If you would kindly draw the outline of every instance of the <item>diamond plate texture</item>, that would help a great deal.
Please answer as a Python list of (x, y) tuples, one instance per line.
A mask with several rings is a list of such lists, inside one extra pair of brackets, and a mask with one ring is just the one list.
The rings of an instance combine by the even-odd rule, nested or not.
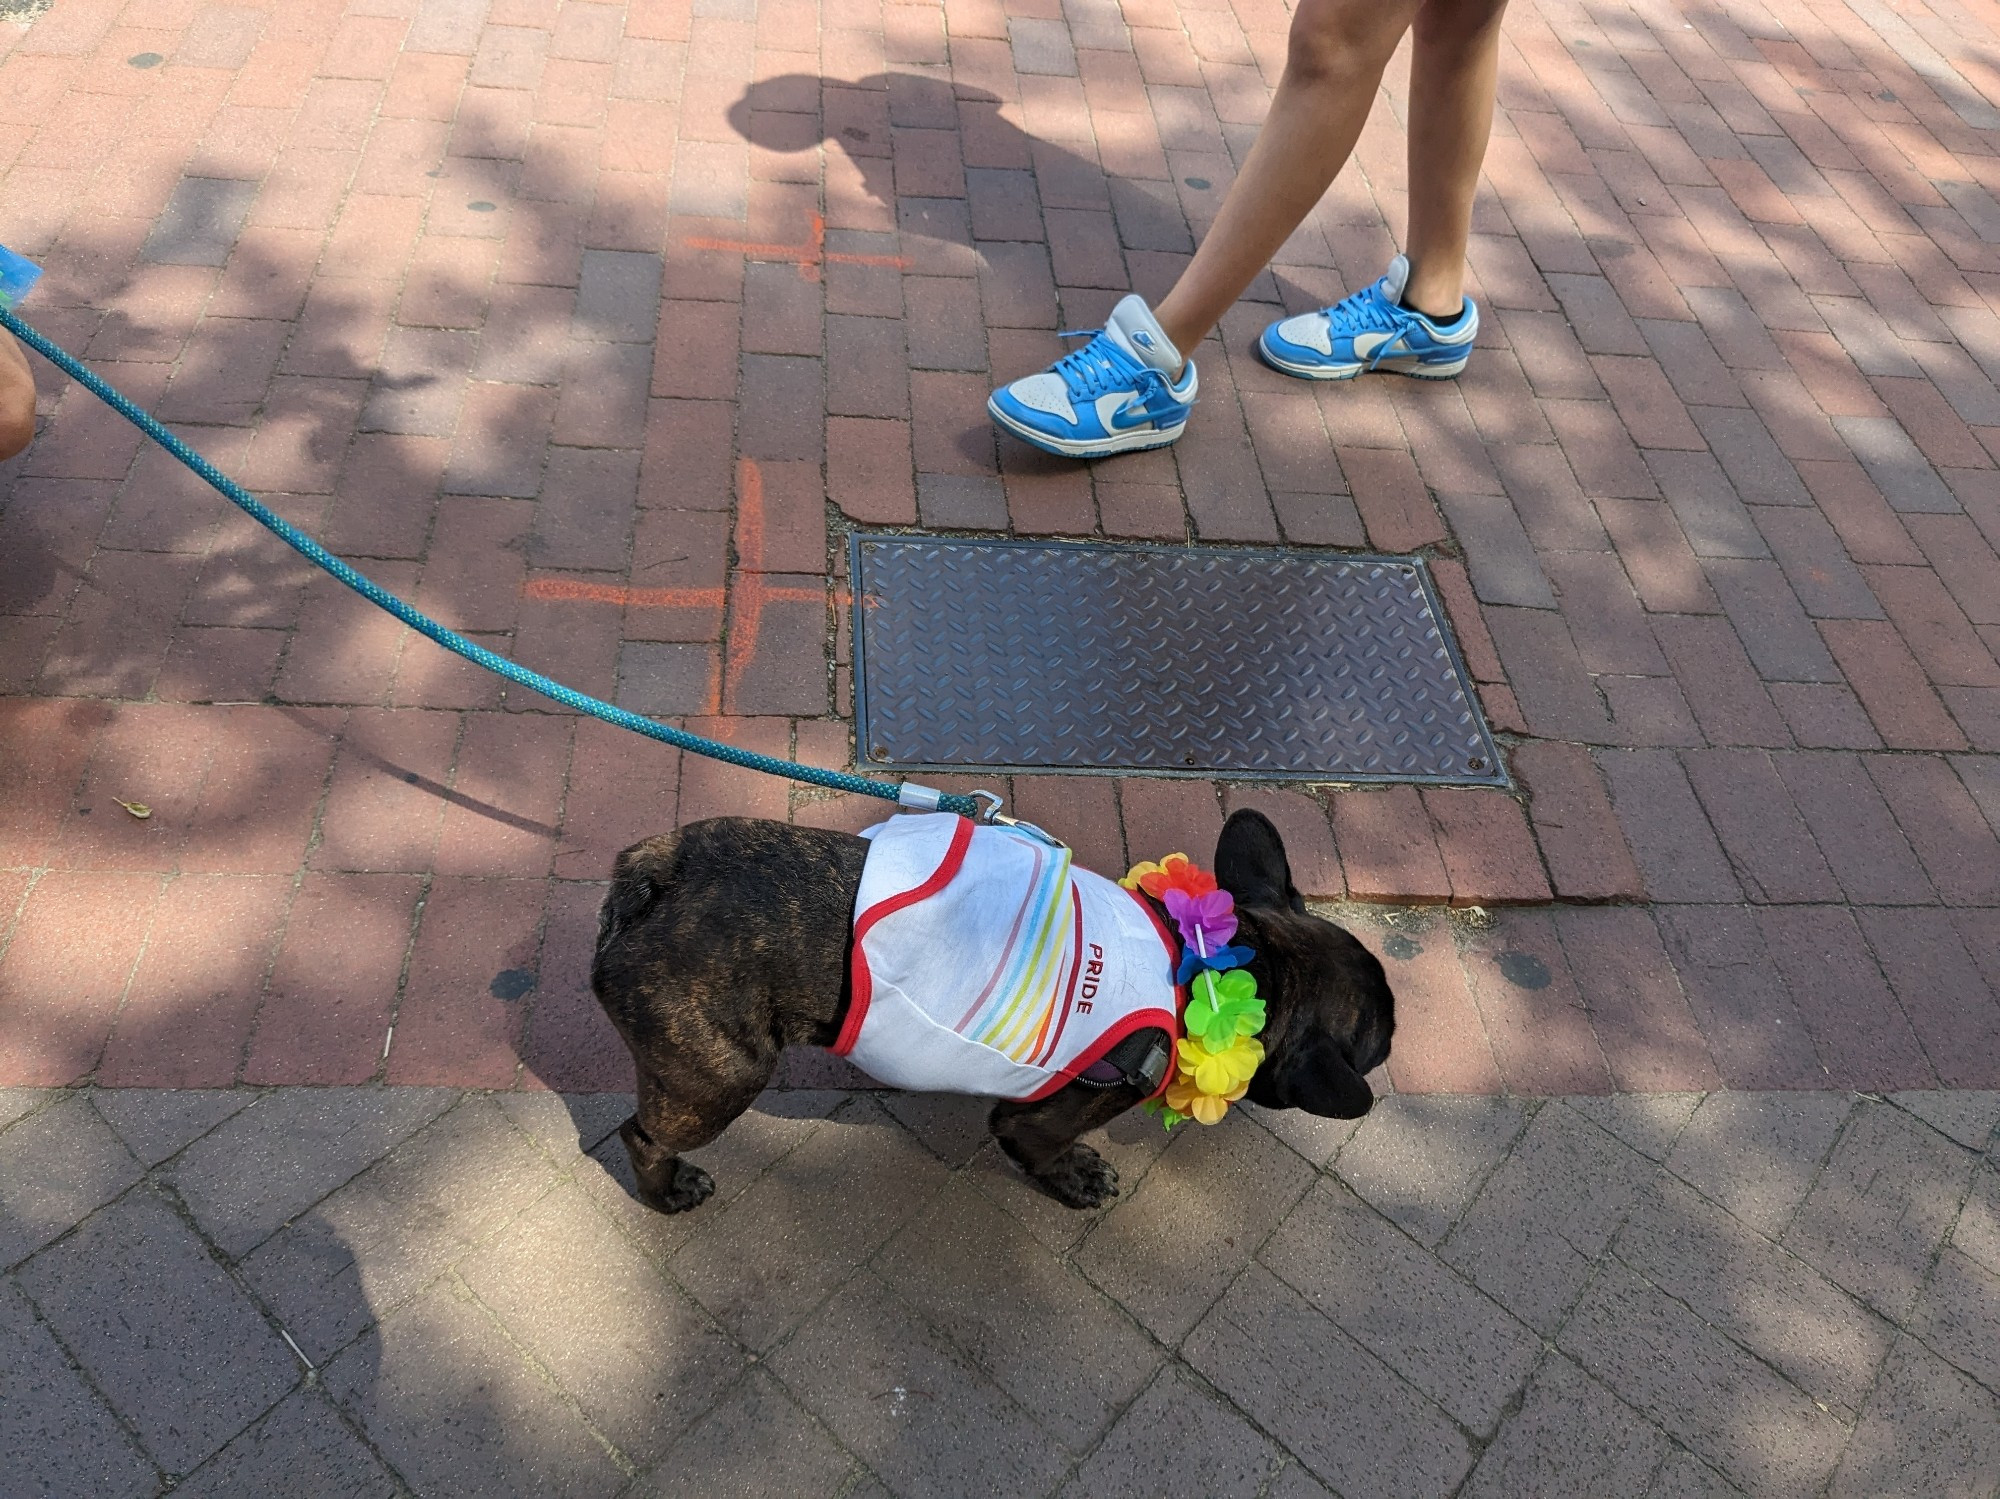
[(1170, 775), (1502, 785), (1509, 784), (1420, 558), (1306, 554), (1250, 549), (1126, 546), (855, 535), (851, 542), (852, 574), (857, 581), (856, 666), (858, 725), (864, 764), (1019, 772), (1133, 771)]

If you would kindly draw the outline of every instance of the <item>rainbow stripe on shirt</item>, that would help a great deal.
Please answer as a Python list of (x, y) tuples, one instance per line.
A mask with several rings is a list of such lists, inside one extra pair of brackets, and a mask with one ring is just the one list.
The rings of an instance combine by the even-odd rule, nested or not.
[(1033, 1063), (1054, 1046), (1050, 1023), (1072, 986), (1079, 947), (1080, 914), (1071, 876), (1071, 856), (1068, 850), (1037, 847), (1027, 892), (1014, 915), (1003, 950), (977, 996), (953, 1029), (969, 1040), (988, 1046), (1019, 1062)]

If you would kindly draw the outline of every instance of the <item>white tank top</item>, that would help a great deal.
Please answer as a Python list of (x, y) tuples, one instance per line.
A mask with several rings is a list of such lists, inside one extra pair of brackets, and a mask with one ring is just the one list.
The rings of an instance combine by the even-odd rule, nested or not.
[(1057, 1091), (1131, 1032), (1152, 1026), (1179, 1035), (1174, 947), (1143, 898), (1072, 863), (1069, 852), (1014, 830), (941, 814), (900, 815), (862, 834), (871, 839), (856, 906), (851, 1006), (833, 1048), (878, 1080), (894, 1087), (1029, 1100)]

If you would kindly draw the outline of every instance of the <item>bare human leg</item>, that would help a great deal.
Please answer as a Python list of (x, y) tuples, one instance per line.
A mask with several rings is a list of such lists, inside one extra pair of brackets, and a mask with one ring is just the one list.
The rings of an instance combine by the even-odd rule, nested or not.
[(1407, 143), (1410, 191), (1407, 251), (1412, 269), (1402, 297), (1405, 304), (1442, 322), (1455, 318), (1461, 309), (1472, 208), (1494, 117), (1501, 29), (1506, 0), (1426, 0), (1415, 21)]
[[(1156, 310), (1134, 294), (1119, 301), (1093, 339), (1043, 372), (1008, 382), (989, 397), (988, 412), (1003, 430), (1050, 453), (1088, 459), (1167, 445), (1181, 437), (1198, 394), (1197, 374), (1188, 358), (1318, 202), (1350, 155), (1368, 116), (1384, 69), (1405, 33), (1416, 27), (1409, 136), (1411, 196), (1408, 262), (1399, 257), (1386, 280), (1362, 289), (1315, 321), (1310, 314), (1272, 324), (1257, 345), (1267, 364), (1306, 379), (1346, 379), (1373, 368), (1445, 380), (1462, 372), (1477, 334), (1477, 319), (1459, 317), (1471, 207), (1491, 127), (1503, 0), (1300, 0), (1291, 29), (1285, 69), (1263, 128), (1211, 228), (1185, 271)], [(1399, 296), (1414, 313), (1387, 305)]]
[(1471, 204), (1491, 127), (1503, 0), (1304, 0), (1294, 16), (1285, 71), (1265, 123), (1219, 214), (1186, 271), (1155, 311), (1162, 328), (1184, 353), (1198, 345), (1318, 202), (1351, 154), (1374, 98), (1384, 68), (1405, 31), (1416, 25), (1409, 129), (1412, 277), (1405, 299), (1420, 310), (1452, 318), (1460, 303)]

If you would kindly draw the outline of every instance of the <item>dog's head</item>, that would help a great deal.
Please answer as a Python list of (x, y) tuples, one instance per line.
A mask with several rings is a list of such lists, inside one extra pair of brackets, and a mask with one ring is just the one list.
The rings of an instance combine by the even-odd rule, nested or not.
[(1342, 928), (1310, 913), (1294, 884), (1277, 827), (1261, 814), (1247, 809), (1233, 813), (1222, 831), (1213, 861), (1217, 881), (1235, 900), (1241, 934), (1235, 940), (1256, 949), (1250, 969), (1267, 1006), (1267, 1023), (1260, 1037), (1267, 1055), (1249, 1085), (1248, 1100), (1266, 1108), (1297, 1108), (1323, 1117), (1358, 1118), (1372, 1107), (1373, 1093), (1364, 1075), (1388, 1058), (1394, 1026), (1393, 996), (1380, 961)]

